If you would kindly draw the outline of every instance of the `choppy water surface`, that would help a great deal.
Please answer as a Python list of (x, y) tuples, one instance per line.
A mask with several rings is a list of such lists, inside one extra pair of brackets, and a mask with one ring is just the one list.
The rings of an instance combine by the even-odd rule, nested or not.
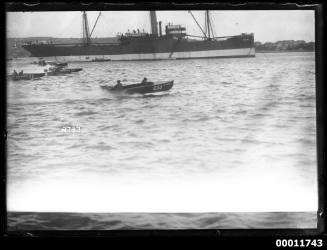
[[(160, 221), (166, 220), (165, 228), (273, 227), (272, 225), (315, 227), (315, 218), (309, 219), (304, 216), (290, 221), (288, 213), (284, 213), (285, 223), (280, 224), (284, 216), (267, 213), (263, 216), (254, 216), (252, 221), (239, 223), (240, 218), (248, 218), (240, 212), (260, 212), (317, 211), (315, 97), (315, 59), (313, 53), (281, 53), (277, 54), (257, 54), (256, 58), (183, 60), (147, 62), (121, 62), (71, 63), (69, 67), (82, 67), (83, 71), (64, 76), (43, 77), (39, 80), (7, 82), (8, 92), (8, 210), (19, 212), (78, 212), (80, 216), (89, 217), (84, 213), (99, 213), (107, 224), (101, 224), (103, 229), (117, 229), (126, 227), (127, 221), (142, 221), (135, 228), (158, 228)], [(159, 95), (116, 96), (99, 87), (104, 84), (113, 85), (118, 78), (125, 84), (139, 82), (144, 76), (153, 81), (174, 80), (175, 84), (170, 91)], [(8, 68), (31, 70), (30, 58), (9, 63)], [(230, 213), (211, 214), (215, 212), (235, 212), (233, 217)], [(100, 227), (94, 219), (93, 228)], [(34, 226), (41, 225), (36, 218)], [(19, 219), (31, 216), (24, 214)], [(92, 227), (83, 225), (80, 229)], [(69, 131), (66, 127), (75, 127)]]

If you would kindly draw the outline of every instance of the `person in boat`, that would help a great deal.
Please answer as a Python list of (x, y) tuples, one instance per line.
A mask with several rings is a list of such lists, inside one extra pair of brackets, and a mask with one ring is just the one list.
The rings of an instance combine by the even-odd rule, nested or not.
[(45, 66), (46, 65), (45, 60), (41, 60), (37, 63), (41, 66)]
[(122, 89), (123, 87), (123, 86), (120, 80), (117, 80), (117, 83), (114, 87), (114, 89)]
[(63, 67), (64, 66), (51, 66), (53, 67), (49, 67), (49, 71), (52, 72), (60, 72)]
[(148, 83), (147, 82), (147, 78), (144, 78), (141, 83), (142, 84)]
[(58, 72), (62, 70), (64, 66), (54, 66), (53, 69), (54, 72)]
[(18, 76), (18, 74), (16, 70), (13, 71), (13, 76)]

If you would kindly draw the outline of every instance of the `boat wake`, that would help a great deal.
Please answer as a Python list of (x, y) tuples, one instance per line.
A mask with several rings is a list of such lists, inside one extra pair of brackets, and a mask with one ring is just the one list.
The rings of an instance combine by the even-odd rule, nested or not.
[(165, 93), (160, 92), (156, 93), (146, 94), (142, 95), (143, 98), (152, 98), (159, 97), (168, 96), (171, 94), (169, 93)]
[[(142, 98), (156, 98), (161, 97), (168, 96), (171, 94), (169, 93), (158, 92), (154, 93), (148, 93), (144, 94), (136, 93), (130, 94), (124, 91), (116, 92), (114, 92), (110, 91), (109, 93), (111, 94), (114, 99), (125, 99)], [(106, 86), (100, 86), (102, 87), (108, 87)], [(107, 88), (103, 88), (105, 89)]]

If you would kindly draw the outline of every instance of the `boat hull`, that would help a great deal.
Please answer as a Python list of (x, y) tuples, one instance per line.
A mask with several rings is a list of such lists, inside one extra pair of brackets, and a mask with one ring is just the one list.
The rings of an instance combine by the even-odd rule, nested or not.
[(117, 88), (108, 86), (103, 86), (101, 87), (109, 91), (114, 93), (133, 94), (145, 94), (166, 91), (170, 90), (173, 86), (173, 81), (169, 81), (169, 82), (158, 83), (154, 83), (150, 82), (145, 84), (134, 84), (125, 86), (121, 88)]
[(68, 63), (66, 62), (60, 63), (62, 62), (46, 62), (46, 64), (55, 66), (59, 67), (63, 67), (68, 65)]
[(70, 69), (65, 69), (68, 71), (72, 73), (81, 71), (84, 69), (80, 68), (72, 68)]
[(32, 44), (22, 46), (27, 50), (35, 57), (49, 57), (67, 61), (96, 61), (101, 54), (103, 60), (111, 61), (132, 60), (158, 60), (181, 59), (210, 58), (246, 57), (255, 57), (254, 41), (253, 34), (247, 35), (236, 36), (220, 41), (215, 40), (209, 41), (181, 39), (181, 40), (163, 37), (135, 39), (122, 43), (102, 44), (92, 44), (88, 45), (78, 44)]
[(70, 69), (62, 69), (57, 71), (53, 71), (47, 72), (47, 75), (50, 76), (55, 76), (64, 75), (72, 73), (81, 71), (83, 69), (81, 68), (72, 68)]
[(47, 76), (59, 76), (69, 74), (72, 72), (68, 70), (62, 70), (60, 71), (47, 72)]
[(12, 75), (8, 75), (9, 80), (15, 81), (26, 80), (30, 80), (37, 79), (44, 76), (46, 74), (44, 73), (32, 73), (30, 74), (26, 73), (22, 75), (16, 75), (18, 76)]

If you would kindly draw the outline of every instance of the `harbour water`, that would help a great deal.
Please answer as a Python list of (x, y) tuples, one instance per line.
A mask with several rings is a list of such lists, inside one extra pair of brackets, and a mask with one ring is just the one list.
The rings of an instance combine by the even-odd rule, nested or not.
[[(7, 200), (9, 229), (15, 230), (56, 229), (138, 229), (237, 228), (316, 228), (317, 190), (315, 68), (314, 52), (301, 53), (258, 53), (255, 58), (247, 58), (120, 62), (70, 63), (69, 67), (82, 67), (83, 71), (63, 76), (44, 77), (31, 81), (7, 81)], [(152, 81), (174, 80), (174, 86), (169, 92), (158, 95), (135, 95), (129, 96), (115, 95), (102, 89), (100, 85), (114, 85), (119, 78), (125, 85), (140, 82), (145, 77)], [(8, 62), (8, 72), (17, 69), (31, 70), (32, 57)]]

